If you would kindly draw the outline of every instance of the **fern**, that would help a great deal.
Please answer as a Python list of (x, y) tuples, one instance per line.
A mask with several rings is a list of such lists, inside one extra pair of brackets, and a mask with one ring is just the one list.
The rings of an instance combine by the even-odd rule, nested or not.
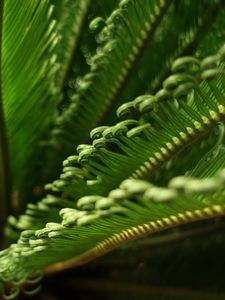
[[(44, 133), (49, 127), (54, 115), (50, 119), (49, 112), (58, 103), (55, 103), (57, 88), (54, 84), (55, 70), (57, 67), (56, 60), (56, 56), (53, 52), (58, 40), (57, 33), (55, 30), (56, 23), (52, 18), (52, 14), (53, 8), (48, 1), (41, 1), (38, 3), (30, 3), (20, 0), (16, 5), (9, 1), (4, 1), (3, 8), (2, 39), (2, 95), (6, 124), (11, 156), (14, 158), (11, 162), (12, 166), (13, 181), (16, 189), (15, 193), (19, 192), (23, 193), (22, 182), (31, 176), (26, 166), (29, 161), (37, 167), (41, 152), (41, 140), (44, 139)], [(17, 27), (22, 18), (23, 21), (22, 26)], [(43, 114), (44, 120), (39, 116)], [(29, 45), (34, 45), (32, 50)], [(33, 179), (30, 184), (34, 184)], [(30, 189), (29, 184), (26, 189)], [(21, 187), (19, 191), (16, 188)], [(21, 105), (23, 109), (21, 112)]]
[[(85, 264), (122, 246), (129, 256), (129, 247), (136, 248), (135, 240), (157, 237), (170, 236), (171, 228), (178, 228), (181, 237), (185, 223), (195, 232), (209, 220), (220, 220), (225, 215), (225, 157), (224, 134), (225, 104), (225, 72), (224, 19), (225, 9), (223, 1), (127, 0), (116, 1), (62, 0), (19, 1), (5, 0), (0, 3), (1, 40), (0, 55), (1, 79), (0, 100), (0, 201), (1, 215), (0, 290), (6, 299), (13, 299), (22, 291), (31, 296), (40, 290), (38, 284), (44, 274), (48, 274)], [(216, 227), (211, 221), (210, 229)]]

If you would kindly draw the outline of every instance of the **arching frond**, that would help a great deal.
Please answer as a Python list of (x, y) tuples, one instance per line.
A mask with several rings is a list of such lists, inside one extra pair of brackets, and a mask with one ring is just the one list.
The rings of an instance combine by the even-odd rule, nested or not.
[[(202, 1), (150, 0), (117, 0), (113, 1), (65, 0), (14, 1), (6, 0), (0, 2), (0, 69), (0, 204), (1, 216), (0, 243), (6, 236), (10, 247), (0, 252), (0, 291), (6, 299), (13, 299), (21, 290), (30, 295), (39, 291), (38, 283), (42, 276), (42, 270), (46, 274), (86, 263), (134, 240), (148, 236), (154, 243), (154, 232), (157, 239), (168, 235), (167, 229), (177, 227), (168, 234), (211, 224), (220, 223), (225, 211), (225, 49), (224, 41), (225, 9), (223, 0)], [(8, 225), (4, 227), (8, 213), (8, 206), (12, 205), (15, 213), (10, 209)], [(122, 248), (126, 251), (137, 246), (137, 241)], [(9, 169), (12, 175), (12, 185), (10, 181)]]
[(57, 33), (55, 29), (56, 23), (52, 18), (52, 14), (53, 8), (48, 1), (29, 2), (22, 0), (17, 1), (3, 1), (2, 38), (2, 54), (1, 58), (2, 88), (2, 96), (10, 151), (11, 163), (14, 185), (17, 192), (25, 193), (22, 186), (32, 174), (33, 179), (26, 187), (26, 191), (30, 189), (35, 180), (34, 172), (37, 168), (42, 150), (41, 142), (46, 134), (46, 130), (49, 129), (56, 112), (56, 105), (55, 98), (58, 91), (54, 84), (54, 80), (57, 69), (57, 59), (54, 50), (58, 41)]
[[(136, 120), (126, 119), (111, 127), (104, 126), (94, 129), (91, 133), (92, 145), (81, 145), (77, 148), (79, 155), (70, 156), (64, 162), (64, 169), (59, 179), (50, 184), (46, 188), (53, 192), (63, 192), (63, 197), (76, 202), (82, 196), (94, 194), (105, 196), (127, 178), (151, 178), (157, 170), (176, 154), (208, 132), (212, 128), (217, 126), (217, 122), (224, 120), (224, 69), (223, 54), (224, 48), (221, 48), (217, 55), (203, 59), (200, 65), (204, 66), (205, 62), (216, 59), (215, 65), (206, 65), (206, 69), (198, 70), (200, 62), (192, 57), (179, 59), (173, 63), (174, 74), (164, 81), (163, 88), (153, 96), (144, 95), (131, 102), (123, 104), (117, 111), (118, 116), (124, 118), (130, 118), (132, 113)], [(31, 217), (40, 209), (34, 205), (33, 208), (28, 207), (27, 215), (23, 216), (19, 222), (13, 218), (9, 219), (11, 224), (19, 229), (34, 228), (42, 225)], [(46, 219), (56, 221), (58, 217), (56, 209), (55, 213), (48, 214), (41, 221), (44, 226)], [(58, 203), (59, 209), (63, 207), (58, 198), (52, 202)], [(191, 75), (187, 73), (197, 67), (197, 73)], [(43, 201), (43, 214), (45, 214), (45, 206), (48, 200)], [(188, 67), (185, 73), (179, 73), (184, 67)], [(175, 103), (175, 96), (179, 96), (176, 101)], [(29, 208), (34, 209), (31, 213)], [(219, 165), (221, 160), (217, 159)]]
[[(73, 260), (66, 263), (76, 265), (84, 264), (97, 257), (105, 254), (113, 249), (139, 237), (175, 226), (225, 214), (224, 189), (224, 170), (210, 178), (177, 177), (170, 181), (168, 187), (157, 187), (148, 182), (136, 180), (125, 180), (118, 189), (111, 191), (107, 198), (99, 196), (87, 196), (79, 199), (76, 209), (65, 208), (60, 211), (62, 223), (47, 223), (45, 228), (38, 230), (28, 230), (22, 232), (17, 244), (13, 244), (10, 248), (1, 252), (1, 267), (2, 279), (13, 282), (17, 290), (20, 284), (29, 280), (29, 276), (38, 272), (38, 270), (50, 264), (73, 257)], [(50, 272), (52, 268), (57, 268), (57, 264), (45, 271)], [(10, 262), (11, 268), (7, 268)]]
[[(71, 150), (74, 145), (86, 140), (88, 137), (87, 132), (99, 123), (107, 108), (115, 98), (121, 86), (128, 75), (130, 70), (141, 53), (150, 36), (154, 33), (157, 26), (161, 21), (171, 2), (170, 0), (162, 1), (129, 1), (121, 2), (117, 10), (112, 13), (106, 21), (106, 24), (99, 34), (99, 38), (102, 44), (97, 52), (91, 59), (91, 72), (85, 75), (76, 94), (74, 96), (70, 105), (57, 120), (56, 128), (54, 129), (51, 142), (53, 146), (50, 156), (55, 155), (55, 160), (61, 161), (72, 152)], [(99, 26), (98, 19), (93, 21), (92, 27)], [(123, 43), (126, 39), (126, 44)]]
[[(93, 140), (92, 145), (81, 145), (77, 148), (79, 155), (69, 157), (64, 163), (64, 171), (60, 179), (47, 186), (54, 191), (64, 191), (73, 198), (78, 198), (86, 194), (98, 193), (104, 195), (126, 178), (130, 176), (134, 178), (145, 178), (153, 175), (151, 174), (176, 153), (205, 133), (218, 122), (224, 120), (224, 62), (218, 63), (218, 58), (223, 56), (224, 47), (217, 55), (206, 58), (201, 62), (201, 71), (193, 75), (190, 70), (183, 73), (183, 68), (190, 64), (192, 68), (199, 68), (200, 62), (190, 57), (176, 60), (172, 68), (174, 74), (164, 81), (163, 88), (154, 95), (145, 95), (137, 98), (133, 101), (123, 104), (117, 111), (118, 116), (125, 120), (111, 127), (100, 127), (92, 131), (91, 136)], [(207, 62), (215, 59), (215, 65), (211, 66)]]

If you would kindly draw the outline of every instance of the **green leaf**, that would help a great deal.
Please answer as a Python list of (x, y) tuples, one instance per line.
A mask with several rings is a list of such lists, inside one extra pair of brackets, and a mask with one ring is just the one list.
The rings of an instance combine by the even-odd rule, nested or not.
[[(13, 204), (19, 201), (21, 210), (30, 199), (23, 214), (18, 217), (10, 216), (5, 233), (14, 243), (0, 253), (0, 290), (9, 300), (19, 294), (21, 288), (28, 296), (38, 291), (39, 287), (34, 286), (41, 278), (40, 270), (49, 273), (58, 269), (61, 265), (65, 268), (86, 263), (138, 238), (187, 223), (225, 216), (225, 144), (224, 131), (225, 109), (225, 46), (221, 47), (224, 35), (224, 6), (221, 0), (199, 2), (160, 0), (149, 1), (129, 0), (105, 4), (102, 0), (95, 2), (74, 0), (41, 0), (37, 2), (5, 0), (4, 4), (3, 31), (0, 60), (1, 70), (0, 110), (2, 103), (5, 111), (0, 111), (0, 196), (5, 199), (1, 203), (3, 210), (3, 223), (7, 213), (5, 209), (7, 192), (7, 141), (10, 148), (10, 161), (12, 165), (13, 183), (11, 187)], [(47, 194), (43, 194), (37, 183), (41, 184), (48, 178), (59, 178), (46, 185)], [(63, 161), (63, 170), (58, 177), (60, 162), (67, 154), (71, 155)], [(71, 74), (75, 74), (71, 88)], [(96, 32), (91, 38), (90, 29)], [(36, 197), (43, 200), (34, 203)], [(85, 24), (91, 20), (90, 28)], [(89, 144), (78, 144), (84, 140)], [(177, 58), (181, 53), (187, 56)], [(116, 114), (114, 109), (120, 103)], [(149, 89), (152, 93), (144, 94)], [(82, 61), (76, 63), (82, 56)], [(134, 85), (135, 78), (139, 78)]]
[[(91, 134), (93, 140), (91, 145), (81, 145), (77, 147), (78, 155), (74, 155), (65, 160), (63, 172), (59, 179), (48, 185), (47, 188), (54, 191), (63, 191), (74, 200), (86, 194), (99, 194), (104, 195), (120, 184), (120, 182), (128, 177), (139, 178), (147, 178), (152, 177), (155, 171), (177, 153), (206, 133), (220, 121), (224, 121), (224, 97), (225, 93), (224, 82), (224, 65), (223, 58), (219, 66), (210, 66), (191, 75), (187, 69), (184, 73), (180, 73), (177, 66), (181, 64), (185, 67), (188, 60), (198, 67), (201, 62), (191, 58), (180, 58), (173, 65), (173, 74), (164, 81), (163, 88), (154, 95), (146, 95), (138, 97), (134, 101), (123, 104), (116, 112), (120, 118), (127, 119), (113, 126), (99, 128), (99, 134)], [(218, 59), (220, 54), (203, 59), (201, 65), (214, 58)], [(212, 74), (213, 78), (204, 78)], [(134, 116), (137, 120), (130, 120)]]
[[(58, 89), (54, 84), (57, 67), (57, 58), (54, 51), (58, 41), (58, 37), (55, 29), (56, 23), (52, 18), (52, 14), (53, 8), (48, 1), (43, 0), (36, 2), (31, 2), (23, 0), (17, 1), (4, 1), (3, 18), (2, 45), (2, 94), (6, 124), (9, 143), (11, 162), (11, 169), (13, 177), (14, 189), (18, 192), (22, 194), (27, 191), (35, 184), (40, 157), (43, 150), (41, 143), (45, 136), (56, 114), (56, 108), (57, 104), (55, 100)], [(20, 204), (22, 205), (24, 200), (20, 199)], [(29, 185), (27, 185), (27, 178), (29, 178)], [(23, 186), (26, 181), (26, 188)]]
[(57, 80), (57, 84), (62, 87), (65, 83), (66, 78), (67, 78), (70, 66), (76, 54), (76, 50), (81, 33), (83, 24), (90, 5), (90, 0), (74, 0), (76, 1), (69, 0), (63, 1), (59, 1), (51, 0), (55, 7), (55, 12), (57, 23), (58, 30), (60, 35), (60, 43), (58, 44), (57, 51), (58, 61), (60, 66), (58, 71)]
[[(79, 154), (68, 157), (64, 162), (64, 169), (59, 179), (46, 186), (49, 191), (59, 193), (55, 203), (59, 202), (60, 195), (74, 203), (82, 196), (91, 195), (98, 195), (105, 196), (113, 189), (119, 186), (121, 182), (127, 178), (154, 178), (154, 174), (168, 161), (185, 148), (206, 134), (212, 128), (217, 126), (217, 122), (224, 120), (224, 76), (223, 47), (216, 56), (206, 58), (201, 62), (202, 66), (213, 58), (217, 57), (216, 73), (213, 65), (207, 65), (205, 70), (198, 70), (195, 74), (183, 73), (177, 73), (177, 69), (185, 66), (192, 69), (191, 61), (195, 67), (200, 65), (200, 61), (192, 57), (181, 58), (174, 62), (173, 67), (174, 74), (168, 77), (163, 84), (164, 88), (153, 96), (143, 95), (131, 102), (123, 104), (118, 110), (118, 117), (130, 117), (130, 113), (134, 114), (139, 120), (125, 120), (111, 127), (99, 127), (91, 132), (92, 145), (80, 145), (77, 149)], [(49, 200), (45, 200), (36, 206), (28, 207), (27, 213), (18, 220), (10, 217), (10, 224), (19, 231), (24, 229), (41, 227), (45, 224), (46, 220), (55, 222), (58, 220), (57, 209), (49, 213), (46, 204)], [(182, 89), (186, 92), (178, 102), (174, 103), (174, 93)], [(216, 163), (212, 163), (211, 173), (218, 166), (223, 165), (223, 161), (216, 157)], [(195, 85), (186, 91), (186, 79), (194, 81)], [(202, 76), (209, 73), (213, 70), (213, 78), (207, 79)], [(146, 124), (139, 125), (140, 123), (144, 115)], [(223, 148), (221, 148), (218, 155), (223, 152)], [(165, 92), (168, 98), (162, 97)], [(64, 207), (57, 204), (58, 209)], [(40, 213), (43, 218), (38, 218)], [(175, 84), (172, 89), (171, 83)], [(12, 235), (11, 229), (8, 234)]]
[[(9, 170), (8, 149), (6, 133), (4, 116), (3, 112), (2, 97), (2, 93), (1, 86), (2, 88), (2, 83), (1, 72), (0, 74), (0, 243), (2, 247), (2, 245), (4, 237), (3, 238), (4, 232), (4, 227), (6, 223), (8, 214), (12, 213), (11, 207), (10, 192), (10, 181)], [(3, 4), (1, 1), (0, 6), (0, 24), (2, 24)], [(0, 26), (0, 43), (1, 45), (2, 35), (2, 31)], [(1, 68), (1, 59), (2, 55), (1, 50), (1, 46), (0, 49), (0, 70)]]
[[(206, 178), (180, 177), (174, 178), (169, 182), (168, 187), (157, 187), (148, 182), (137, 180), (125, 180), (118, 189), (111, 191), (107, 197), (87, 196), (80, 199), (77, 204), (77, 209), (65, 208), (60, 211), (62, 223), (47, 223), (45, 227), (39, 230), (27, 230), (22, 232), (18, 242), (2, 252), (0, 257), (2, 279), (15, 282), (22, 283), (39, 270), (51, 264), (72, 258), (74, 259), (64, 263), (76, 266), (85, 263), (114, 249), (130, 241), (148, 234), (164, 230), (178, 225), (206, 219), (217, 216), (224, 215), (225, 209), (224, 179), (225, 169), (211, 177)], [(46, 269), (49, 273), (57, 265)], [(10, 262), (11, 268), (7, 268)]]
[[(71, 98), (71, 103), (67, 109), (57, 118), (56, 125), (52, 132), (52, 138), (49, 144), (50, 148), (48, 157), (54, 156), (54, 160), (58, 161), (57, 165), (71, 153), (72, 147), (87, 140), (89, 131), (99, 123), (105, 112), (112, 102), (116, 100), (117, 95), (121, 87), (128, 76), (130, 71), (142, 52), (145, 45), (154, 33), (166, 12), (172, 0), (136, 1), (130, 1), (121, 1), (118, 8), (107, 18), (105, 26), (99, 34), (98, 40), (101, 44), (95, 55), (90, 60), (90, 73), (86, 74), (80, 84), (77, 92)], [(49, 166), (46, 166), (47, 171)]]
[[(224, 28), (224, 21), (225, 9), (223, 3), (219, 1), (204, 2), (194, 1), (196, 2), (180, 1), (175, 5), (171, 6), (166, 16), (163, 20), (141, 58), (134, 73), (118, 101), (121, 105), (123, 100), (129, 101), (133, 97), (143, 92), (147, 94), (155, 92), (160, 88), (163, 80), (167, 77), (170, 72), (171, 66), (174, 60), (180, 56), (189, 55), (193, 55), (198, 52), (198, 57), (201, 58), (216, 52), (217, 49), (222, 46), (225, 36), (221, 28)], [(213, 38), (213, 43), (208, 42)], [(217, 36), (219, 32), (220, 37)], [(146, 67), (147, 65), (152, 67)]]

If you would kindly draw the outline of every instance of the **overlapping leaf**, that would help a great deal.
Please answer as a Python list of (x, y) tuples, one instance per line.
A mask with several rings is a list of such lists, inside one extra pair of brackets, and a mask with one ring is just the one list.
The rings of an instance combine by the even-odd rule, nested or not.
[[(99, 123), (107, 108), (114, 100), (120, 89), (130, 70), (140, 55), (149, 38), (155, 31), (166, 12), (171, 2), (170, 0), (140, 1), (135, 1), (121, 1), (118, 8), (108, 18), (105, 25), (99, 35), (99, 40), (102, 44), (94, 56), (90, 60), (91, 73), (86, 74), (81, 82), (77, 93), (72, 97), (72, 101), (70, 105), (57, 120), (55, 129), (53, 130), (51, 142), (52, 146), (49, 151), (49, 157), (54, 156), (54, 160), (58, 162), (58, 167), (63, 159), (71, 153), (72, 148), (88, 138), (88, 132)], [(92, 26), (100, 27), (103, 21), (98, 19), (93, 21)]]
[[(17, 244), (12, 245), (1, 253), (1, 278), (14, 283), (14, 288), (18, 291), (21, 283), (29, 281), (29, 277), (36, 273), (41, 269), (51, 264), (73, 258), (68, 264), (78, 265), (85, 263), (127, 242), (150, 233), (159, 231), (182, 224), (217, 216), (224, 215), (225, 211), (224, 170), (210, 178), (177, 177), (170, 181), (168, 187), (157, 187), (146, 181), (134, 180), (127, 180), (122, 183), (119, 188), (110, 192), (108, 197), (94, 196), (87, 196), (79, 199), (76, 209), (65, 208), (60, 211), (62, 223), (47, 223), (45, 227), (39, 230), (27, 230), (22, 232)], [(208, 172), (200, 174), (204, 177)], [(218, 170), (219, 166), (213, 170)]]
[[(60, 178), (47, 186), (50, 191), (61, 193), (63, 198), (67, 198), (74, 203), (82, 196), (96, 194), (104, 196), (119, 185), (122, 181), (129, 177), (138, 178), (151, 178), (157, 170), (178, 152), (204, 135), (220, 121), (224, 120), (224, 78), (223, 47), (217, 55), (210, 58), (216, 60), (215, 65), (209, 65), (205, 70), (199, 71), (194, 75), (176, 72), (166, 80), (162, 89), (153, 96), (144, 95), (131, 102), (125, 104), (118, 109), (118, 115), (129, 119), (110, 127), (98, 127), (90, 133), (93, 140), (92, 145), (78, 145), (78, 155), (70, 156), (64, 163), (64, 168)], [(51, 221), (57, 221), (57, 208), (54, 214), (49, 215), (46, 206), (48, 202), (61, 208), (59, 197), (54, 200), (44, 200), (42, 204), (29, 206), (27, 212), (18, 220), (10, 218), (10, 224), (20, 230), (44, 226), (47, 218)], [(187, 91), (185, 86), (191, 82), (175, 82), (174, 91), (168, 88), (173, 76), (179, 80), (185, 77), (194, 81), (196, 85), (192, 86)], [(175, 91), (182, 92), (183, 99), (179, 99), (179, 106), (173, 103)], [(197, 77), (213, 73), (213, 79), (202, 78), (197, 84)], [(200, 62), (193, 58), (188, 57), (191, 62), (199, 66)], [(130, 114), (137, 117), (130, 121)], [(168, 99), (160, 98), (167, 93)], [(214, 153), (223, 153), (223, 148)], [(202, 66), (209, 59), (202, 60)], [(40, 212), (43, 218), (38, 218)], [(178, 65), (179, 60), (173, 64)], [(218, 155), (215, 154), (216, 160)]]
[[(36, 204), (28, 204), (24, 215), (17, 218), (9, 217), (8, 235), (13, 238), (21, 235), (16, 243), (0, 253), (0, 288), (4, 293), (4, 282), (12, 282), (12, 288), (9, 292), (9, 298), (18, 294), (20, 285), (25, 282), (36, 282), (30, 276), (46, 266), (72, 258), (72, 265), (79, 265), (100, 256), (129, 241), (150, 233), (198, 220), (225, 215), (224, 172), (216, 172), (225, 166), (224, 135), (225, 102), (224, 68), (225, 48), (217, 49), (222, 40), (215, 36), (215, 43), (210, 49), (216, 48), (216, 53), (201, 60), (190, 56), (177, 59), (172, 65), (171, 75), (163, 81), (162, 88), (152, 95), (142, 95), (119, 107), (117, 114), (120, 121), (113, 126), (100, 126), (90, 132), (91, 144), (82, 144), (77, 147), (77, 153), (71, 152), (71, 147), (87, 137), (90, 129), (103, 119), (107, 108), (112, 104), (147, 42), (149, 36), (154, 36), (152, 49), (158, 49), (155, 43), (160, 37), (160, 31), (169, 44), (165, 28), (173, 23), (176, 8), (183, 9), (176, 2), (168, 1), (143, 1), (123, 0), (107, 20), (105, 25), (96, 38), (102, 44), (91, 61), (91, 72), (85, 76), (70, 106), (58, 119), (49, 144), (54, 148), (48, 154), (56, 165), (67, 154), (73, 154), (64, 161), (64, 169), (59, 179), (46, 186), (50, 194)], [(40, 145), (55, 116), (66, 75), (80, 32), (89, 1), (64, 1), (68, 6), (63, 7), (63, 0), (56, 3), (55, 16), (59, 23), (53, 20), (52, 6), (45, 0), (35, 3), (19, 0), (18, 2), (4, 1), (2, 64), (2, 91), (11, 152), (14, 181), (17, 187), (23, 186), (26, 179), (33, 172), (42, 151)], [(204, 19), (198, 15), (195, 4), (201, 12), (204, 7), (199, 3), (184, 1), (182, 5), (189, 6), (195, 16), (192, 21), (188, 18), (180, 21), (182, 29), (178, 39), (182, 43), (171, 47), (159, 68), (157, 65), (151, 73), (152, 89), (160, 83), (167, 72), (173, 58), (190, 47), (195, 51), (195, 42), (208, 16), (213, 19), (214, 9), (219, 15), (220, 1), (212, 1), (213, 12), (208, 11)], [(181, 169), (198, 178), (184, 176), (170, 180), (168, 187), (156, 186), (148, 181), (181, 151), (187, 156), (181, 163)], [(187, 169), (187, 162), (196, 151), (188, 153), (185, 148), (197, 141), (205, 141), (211, 137), (215, 145), (192, 170)], [(201, 57), (208, 40), (207, 35), (200, 44), (197, 54)], [(57, 29), (62, 34), (67, 27), (69, 31), (61, 38), (62, 44), (58, 44)], [(91, 27), (101, 27), (103, 20), (99, 18), (92, 22)], [(223, 19), (219, 18), (212, 28), (212, 33), (218, 30)], [(163, 51), (152, 58), (151, 65), (162, 57)], [(168, 163), (168, 179), (176, 173)], [(78, 15), (67, 7), (79, 7)], [(198, 154), (198, 158), (211, 146), (207, 146)], [(55, 52), (60, 57), (56, 60)], [(218, 131), (218, 136), (212, 136)]]
[[(57, 104), (55, 100), (58, 91), (56, 86), (54, 85), (57, 68), (57, 58), (54, 51), (58, 41), (57, 31), (55, 30), (56, 24), (52, 17), (53, 8), (48, 1), (28, 1), (21, 0), (17, 1), (4, 1), (3, 13), (2, 46), (1, 68), (2, 76), (2, 95), (10, 152), (11, 168), (13, 176), (14, 187), (17, 193), (21, 192), (24, 196), (24, 192), (30, 190), (35, 181), (42, 151), (41, 141), (44, 139), (52, 121), (55, 116)], [(26, 190), (22, 190), (22, 186), (26, 181)], [(27, 181), (29, 177), (29, 185)]]

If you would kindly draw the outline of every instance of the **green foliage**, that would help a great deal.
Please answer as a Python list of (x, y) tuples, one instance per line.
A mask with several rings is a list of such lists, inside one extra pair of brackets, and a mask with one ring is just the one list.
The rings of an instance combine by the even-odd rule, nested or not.
[[(1, 2), (1, 40), (0, 63), (1, 69), (0, 110), (0, 191), (1, 225), (5, 227), (4, 239), (10, 246), (0, 252), (0, 288), (6, 299), (11, 299), (18, 295), (21, 287), (26, 294), (37, 293), (36, 283), (41, 279), (40, 269), (50, 273), (60, 263), (75, 266), (88, 262), (134, 239), (186, 223), (223, 216), (225, 212), (225, 157), (224, 134), (225, 104), (225, 25), (225, 12), (224, 1), (126, 0), (117, 1), (61, 0), (17, 1), (5, 0)], [(36, 287), (26, 291), (24, 284)], [(5, 284), (10, 283), (10, 290)]]
[(32, 165), (34, 170), (37, 166), (41, 151), (41, 140), (46, 137), (46, 132), (55, 116), (57, 103), (57, 97), (58, 89), (55, 84), (56, 70), (58, 69), (57, 58), (55, 51), (58, 40), (58, 35), (56, 31), (56, 22), (52, 17), (53, 8), (48, 1), (40, 1), (35, 3), (31, 3), (22, 0), (15, 3), (8, 1), (4, 1), (3, 8), (2, 37), (2, 57), (1, 69), (2, 75), (2, 96), (7, 132), (9, 143), (10, 154), (13, 159), (10, 160), (14, 183), (16, 192), (19, 193), (23, 191), (23, 183), (32, 177), (26, 189), (30, 190), (30, 184), (34, 184), (33, 177), (35, 177), (34, 172), (32, 169), (27, 167), (28, 162)]

